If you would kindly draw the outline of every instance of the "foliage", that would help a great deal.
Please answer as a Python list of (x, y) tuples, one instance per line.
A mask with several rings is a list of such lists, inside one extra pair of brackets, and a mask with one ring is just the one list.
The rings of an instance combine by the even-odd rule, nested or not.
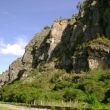
[[(81, 79), (77, 84), (74, 80), (76, 77), (78, 75), (80, 79), (80, 75), (74, 73), (67, 73), (63, 70), (61, 70), (55, 69), (53, 72), (53, 66), (49, 66), (51, 67), (49, 69), (45, 69), (49, 67), (46, 67), (41, 73), (41, 69), (39, 70), (31, 70), (27, 77), (19, 81), (14, 82), (14, 84), (10, 84), (3, 87), (0, 91), (0, 99), (1, 101), (10, 102), (15, 102), (31, 104), (38, 104), (41, 102), (62, 102), (62, 101), (67, 103), (72, 102), (76, 103), (77, 102), (81, 103), (85, 103), (92, 106), (98, 107), (102, 105), (106, 104), (106, 105), (110, 103), (110, 89), (109, 91), (110, 85), (110, 70), (96, 70), (90, 71), (85, 74), (81, 76)], [(29, 77), (32, 81), (30, 83), (29, 81)]]
[(97, 105), (95, 104), (99, 104), (99, 102), (94, 94), (89, 94), (87, 97), (86, 101), (90, 104)]
[(91, 40), (86, 42), (81, 42), (83, 43), (79, 44), (77, 48), (79, 49), (83, 49), (93, 46), (102, 45), (106, 47), (110, 48), (110, 40), (106, 37), (103, 35), (101, 35), (97, 34), (97, 38)]
[(86, 98), (86, 96), (84, 92), (78, 89), (74, 89), (71, 88), (67, 89), (66, 88), (64, 95), (63, 96), (65, 101), (74, 101), (72, 102), (79, 101), (84, 101)]
[(110, 40), (104, 36), (97, 35), (97, 39), (95, 39), (89, 42), (89, 45), (93, 45), (98, 44), (100, 45), (101, 44), (110, 48)]

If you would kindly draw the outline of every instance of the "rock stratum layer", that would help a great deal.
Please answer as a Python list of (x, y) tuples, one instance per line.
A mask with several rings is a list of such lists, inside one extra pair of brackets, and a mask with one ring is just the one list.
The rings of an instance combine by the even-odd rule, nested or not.
[(27, 75), (29, 70), (33, 68), (37, 68), (40, 65), (42, 65), (49, 62), (55, 61), (55, 63), (54, 68), (63, 69), (67, 71), (68, 72), (78, 72), (76, 73), (84, 72), (88, 71), (90, 69), (94, 69), (98, 68), (105, 69), (110, 68), (110, 12), (110, 1), (108, 0), (86, 0), (80, 8), (78, 15), (77, 14), (74, 18), (68, 19), (64, 19), (55, 21), (51, 27), (45, 27), (42, 32), (39, 33), (35, 35), (33, 39), (29, 42), (25, 49), (25, 52), (23, 56), (12, 63), (9, 67), (9, 69), (0, 76), (0, 84), (1, 86), (7, 83), (10, 83), (17, 79), (19, 79), (26, 76)]

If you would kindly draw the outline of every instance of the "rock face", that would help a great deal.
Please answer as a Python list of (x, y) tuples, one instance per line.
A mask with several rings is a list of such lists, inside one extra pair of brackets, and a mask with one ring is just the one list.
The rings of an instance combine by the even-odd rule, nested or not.
[(75, 18), (58, 20), (53, 23), (52, 27), (45, 27), (42, 32), (37, 34), (29, 43), (25, 48), (25, 52), (22, 58), (18, 59), (9, 66), (9, 70), (4, 73), (0, 76), (0, 85), (4, 85), (6, 83), (10, 83), (15, 80), (20, 78), (26, 75), (31, 68), (37, 68), (38, 65), (42, 64), (42, 65), (46, 63), (51, 62), (56, 59), (57, 63), (55, 64), (55, 68), (64, 69), (68, 72), (76, 72), (87, 71), (90, 69), (94, 69), (99, 68), (103, 69), (110, 68), (110, 16), (110, 4), (109, 0), (85, 0), (80, 9), (79, 13)]
[(47, 42), (49, 43), (48, 56), (48, 58), (49, 60), (53, 52), (56, 47), (61, 41), (63, 34), (63, 33), (67, 27), (68, 23), (68, 21), (66, 20), (63, 20), (59, 21), (57, 23), (57, 21), (53, 24), (52, 29), (50, 35), (50, 37)]
[[(46, 46), (47, 45), (43, 44), (44, 41), (46, 37), (48, 37), (50, 33), (50, 29), (48, 28), (46, 29), (45, 29), (40, 33), (39, 33), (31, 40), (27, 46), (26, 46), (24, 55), (22, 59), (23, 64), (28, 68), (31, 68), (33, 66), (35, 66), (33, 65), (37, 62), (33, 61), (36, 59), (37, 56), (37, 60), (43, 60), (44, 55), (43, 57), (44, 54), (46, 54), (41, 52), (44, 50), (46, 50), (41, 48), (41, 47), (46, 48)], [(45, 47), (43, 47), (44, 45)]]
[(3, 85), (6, 83), (9, 83), (15, 80), (16, 79), (21, 77), (24, 72), (25, 71), (23, 66), (22, 63), (21, 58), (18, 58), (17, 60), (12, 63), (9, 67), (9, 70), (4, 73), (0, 76), (0, 80), (2, 86)]

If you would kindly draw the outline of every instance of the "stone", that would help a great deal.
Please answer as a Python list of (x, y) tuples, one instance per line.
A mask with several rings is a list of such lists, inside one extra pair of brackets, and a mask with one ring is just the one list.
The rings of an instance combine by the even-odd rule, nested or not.
[[(78, 14), (73, 18), (56, 20), (50, 28), (46, 26), (41, 32), (36, 34), (33, 38), (28, 44), (25, 49), (25, 51), (24, 55), (20, 58), (16, 60), (10, 65), (8, 70), (1, 75), (0, 76), (0, 85), (1, 87), (6, 84), (8, 84), (12, 82), (17, 80), (21, 80), (23, 77), (27, 77), (29, 75), (27, 75), (31, 69), (36, 69), (40, 68), (41, 65), (45, 67), (45, 64), (48, 65), (53, 62), (54, 62), (53, 69), (54, 72), (54, 68), (63, 69), (68, 72), (75, 71), (73, 72), (80, 73), (84, 73), (90, 69), (93, 70), (93, 69), (102, 68), (100, 69), (110, 68), (110, 46), (103, 41), (100, 41), (104, 44), (102, 44), (99, 42), (95, 44), (90, 45), (89, 42), (98, 37), (97, 35), (100, 35), (100, 37), (106, 37), (109, 41), (110, 39), (110, 5), (108, 1), (100, 0), (86, 0), (84, 6), (82, 6)], [(46, 69), (47, 70), (50, 68), (47, 65)], [(53, 61), (56, 59), (56, 62)], [(28, 81), (32, 81), (31, 79)], [(109, 43), (108, 40), (107, 43)]]
[(91, 3), (91, 6), (95, 6), (97, 3), (97, 1), (95, 0)]
[(53, 24), (51, 32), (51, 36), (50, 34), (51, 38), (50, 46), (48, 52), (48, 61), (50, 59), (53, 51), (57, 45), (61, 42), (63, 33), (65, 30), (68, 24), (68, 21), (66, 20), (60, 20), (62, 21), (57, 21)]
[(99, 61), (96, 59), (92, 58), (88, 58), (88, 64), (90, 69), (92, 70), (98, 68), (99, 64)]

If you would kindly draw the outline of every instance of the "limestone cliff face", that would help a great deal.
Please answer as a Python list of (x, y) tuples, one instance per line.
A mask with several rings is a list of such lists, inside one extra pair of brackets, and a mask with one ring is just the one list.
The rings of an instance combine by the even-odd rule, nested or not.
[(60, 21), (57, 22), (57, 20), (53, 25), (50, 35), (50, 37), (47, 41), (48, 44), (49, 42), (48, 56), (48, 58), (49, 60), (51, 56), (57, 45), (61, 42), (63, 34), (63, 33), (67, 27), (68, 23), (68, 21), (67, 20), (64, 20)]
[(42, 32), (37, 34), (29, 43), (25, 48), (25, 52), (22, 58), (19, 59), (14, 62), (9, 66), (9, 70), (4, 73), (0, 76), (0, 84), (3, 85), (8, 82), (9, 83), (26, 75), (31, 68), (37, 68), (38, 65), (47, 63), (56, 60), (55, 68), (64, 69), (68, 72), (76, 72), (87, 71), (90, 69), (100, 68), (103, 69), (110, 68), (110, 12), (110, 4), (109, 0), (86, 0), (81, 7), (79, 13), (76, 17), (69, 19), (56, 20), (50, 28), (46, 27)]
[[(43, 54), (41, 51), (45, 50), (44, 49), (40, 50), (42, 48), (40, 47), (44, 45), (45, 47), (46, 45), (43, 44), (44, 41), (47, 36), (48, 38), (48, 36), (50, 33), (50, 29), (45, 29), (40, 33), (39, 33), (36, 35), (35, 36), (29, 43), (26, 47), (25, 50), (25, 52), (22, 58), (22, 61), (24, 65), (28, 68), (30, 68), (35, 65), (32, 64), (34, 63), (34, 59), (37, 57), (40, 61), (41, 58), (42, 60)], [(36, 53), (33, 52), (36, 51)]]
[(9, 68), (10, 69), (5, 72), (0, 76), (0, 80), (1, 84), (0, 85), (4, 85), (5, 83), (9, 83), (13, 81), (19, 77), (21, 77), (19, 76), (23, 74), (21, 73), (25, 73), (22, 71), (25, 71), (22, 63), (21, 58), (18, 58), (17, 60), (12, 63), (9, 67)]
[[(26, 77), (27, 76), (27, 72), (33, 67), (33, 61), (34, 63), (33, 59), (34, 59), (33, 49), (35, 45), (37, 48), (40, 48), (41, 43), (42, 43), (46, 36), (48, 36), (49, 32), (50, 34), (50, 29), (45, 29), (40, 33), (39, 33), (36, 35), (34, 37), (29, 43), (26, 47), (25, 49), (25, 53), (24, 53), (23, 57), (19, 58), (10, 65), (8, 70), (1, 75), (0, 76), (0, 86), (1, 86), (8, 83), (12, 83), (14, 80), (18, 80), (22, 77)], [(40, 55), (39, 57), (41, 57)], [(40, 51), (39, 52), (40, 54)]]

